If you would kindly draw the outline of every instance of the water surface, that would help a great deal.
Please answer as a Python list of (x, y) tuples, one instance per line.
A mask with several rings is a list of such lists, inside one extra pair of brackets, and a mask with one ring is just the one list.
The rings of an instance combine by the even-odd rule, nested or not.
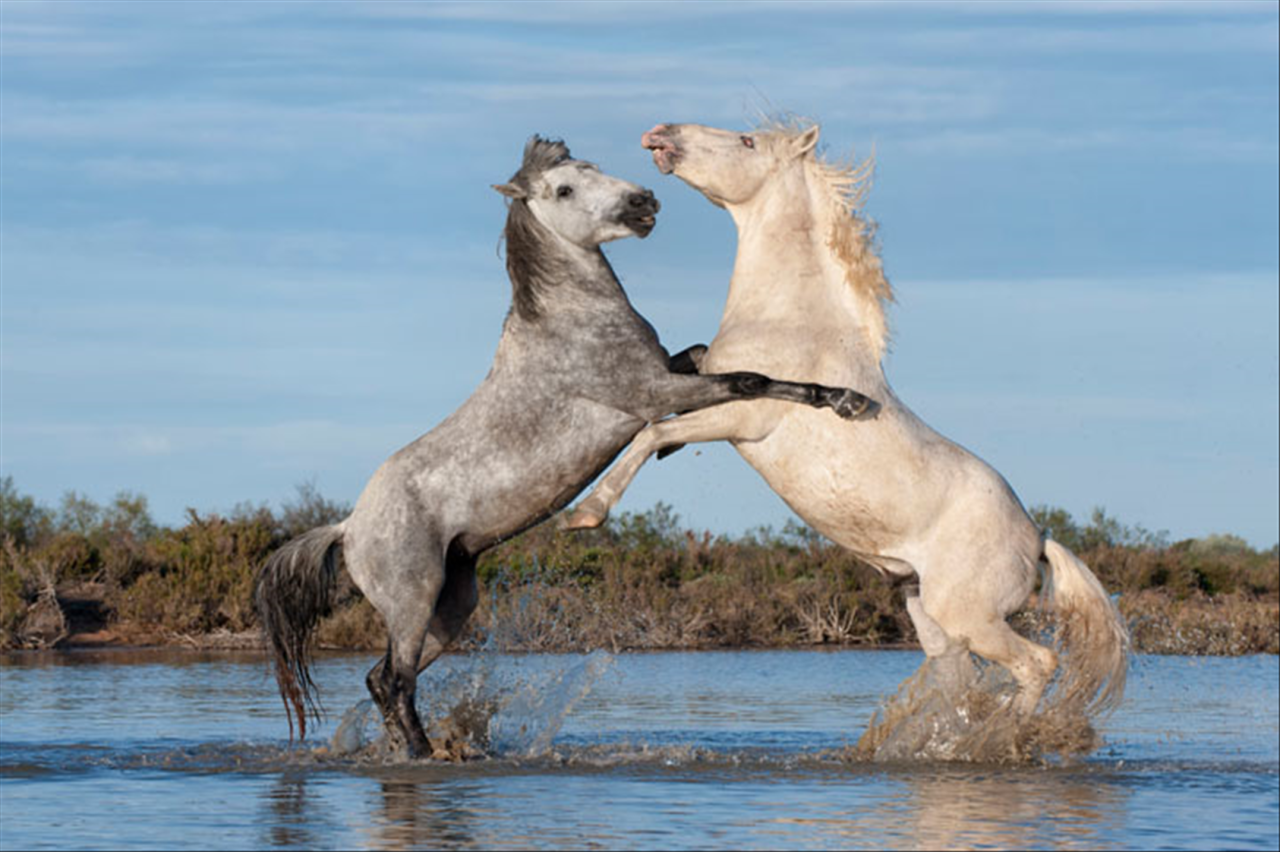
[[(0, 659), (0, 840), (2, 848), (664, 848), (1276, 848), (1280, 840), (1280, 733), (1277, 658), (1137, 657), (1124, 706), (1102, 726), (1106, 745), (1087, 760), (1013, 768), (935, 763), (861, 764), (839, 759), (840, 750), (856, 741), (878, 705), (922, 660), (916, 652), (872, 651), (707, 652), (580, 656), (446, 657), (421, 679), (427, 709), (475, 685), (502, 694), (509, 706), (493, 720), (492, 757), (460, 765), (413, 764), (287, 747), (284, 713), (262, 657), (253, 654), (107, 651), (8, 655)], [(314, 747), (332, 738), (345, 711), (359, 706), (369, 656), (334, 656), (321, 659), (315, 672), (331, 716), (308, 743)]]

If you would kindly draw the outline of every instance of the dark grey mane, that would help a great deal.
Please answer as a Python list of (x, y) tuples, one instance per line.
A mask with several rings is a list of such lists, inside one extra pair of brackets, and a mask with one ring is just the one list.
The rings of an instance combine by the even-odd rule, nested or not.
[(535, 217), (523, 200), (517, 200), (511, 203), (504, 234), (506, 242), (506, 265), (512, 285), (512, 309), (523, 319), (529, 321), (536, 320), (542, 313), (541, 297), (546, 290), (563, 280), (571, 265), (567, 256), (552, 249), (553, 242), (550, 233)]
[(544, 172), (573, 158), (566, 144), (561, 140), (547, 139), (534, 134), (527, 142), (523, 154), (522, 166), (509, 182), (529, 191), (532, 180)]
[[(541, 294), (565, 275), (568, 259), (547, 249), (554, 243), (547, 229), (534, 217), (523, 198), (511, 202), (503, 235), (507, 246), (506, 264), (513, 290), (513, 309), (524, 320), (536, 320), (541, 313)], [(531, 193), (534, 180), (544, 172), (570, 159), (570, 151), (563, 141), (551, 140), (535, 135), (525, 145), (522, 165), (509, 182), (527, 193)]]

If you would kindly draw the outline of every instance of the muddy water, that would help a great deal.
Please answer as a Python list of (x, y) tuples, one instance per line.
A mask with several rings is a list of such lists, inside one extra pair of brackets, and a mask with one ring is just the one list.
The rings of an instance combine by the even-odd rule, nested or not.
[(445, 658), (422, 681), (427, 713), (466, 697), (503, 704), (488, 723), (490, 757), (459, 765), (412, 765), (378, 756), (376, 727), (361, 723), (363, 656), (322, 659), (316, 677), (331, 715), (311, 748), (289, 750), (280, 702), (261, 658), (253, 655), (117, 651), (0, 657), (0, 846), (6, 849), (67, 848), (882, 848), (1278, 848), (1280, 812), (1277, 658), (1137, 658), (1125, 705), (1101, 727), (1105, 745), (1087, 759), (1067, 764), (1010, 767), (921, 762), (874, 764), (843, 760), (881, 701), (920, 664), (913, 652), (745, 652)]

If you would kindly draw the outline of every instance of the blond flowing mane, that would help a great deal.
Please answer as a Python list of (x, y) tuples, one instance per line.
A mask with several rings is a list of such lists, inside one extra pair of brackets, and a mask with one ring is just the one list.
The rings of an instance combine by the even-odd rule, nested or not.
[[(845, 273), (845, 279), (861, 304), (860, 317), (878, 360), (883, 356), (890, 338), (886, 306), (894, 300), (893, 290), (885, 274), (874, 240), (876, 225), (862, 210), (874, 168), (874, 154), (859, 162), (852, 157), (846, 162), (830, 162), (812, 151), (804, 160), (811, 185), (823, 193), (819, 201), (823, 207), (829, 226), (826, 244)], [(764, 118), (756, 127), (757, 132), (772, 134), (788, 139), (795, 139), (816, 124), (805, 119), (792, 117)]]

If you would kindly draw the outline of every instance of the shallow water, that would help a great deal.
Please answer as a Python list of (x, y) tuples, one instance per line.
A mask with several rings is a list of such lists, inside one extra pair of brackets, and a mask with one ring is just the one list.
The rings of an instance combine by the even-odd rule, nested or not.
[(289, 750), (282, 707), (262, 657), (250, 654), (110, 651), (0, 656), (0, 848), (23, 848), (721, 848), (1276, 848), (1280, 840), (1280, 734), (1277, 658), (1137, 657), (1124, 706), (1101, 726), (1105, 745), (1088, 759), (1050, 766), (1010, 767), (932, 763), (860, 764), (836, 756), (856, 741), (880, 702), (921, 663), (915, 652), (719, 652), (578, 656), (446, 657), (421, 679), (425, 705), (468, 682), (498, 691), (509, 705), (494, 718), (493, 756), (461, 765), (391, 763), (363, 752), (346, 756), (318, 753), (362, 695), (368, 656), (322, 658), (315, 673), (331, 716), (305, 748)]

